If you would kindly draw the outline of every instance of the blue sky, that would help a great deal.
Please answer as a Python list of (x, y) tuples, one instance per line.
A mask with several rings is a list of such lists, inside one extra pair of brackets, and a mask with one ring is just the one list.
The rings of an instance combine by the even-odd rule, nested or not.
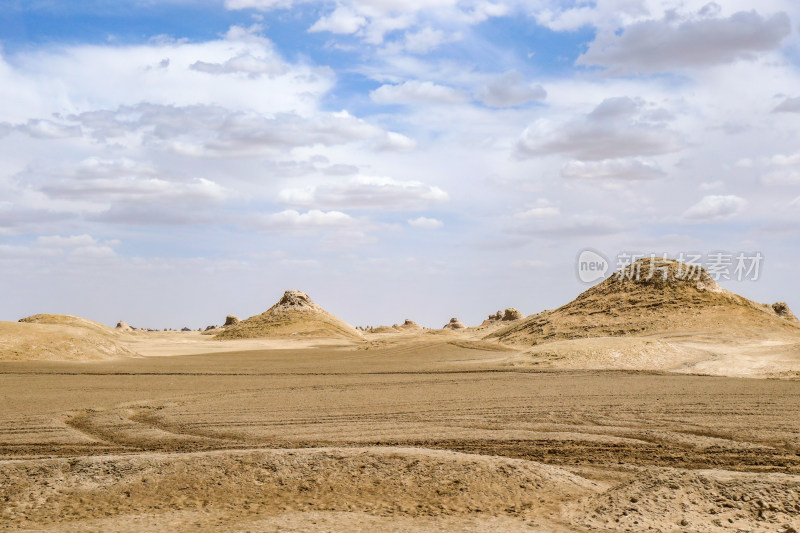
[(60, 2), (5, 2), (0, 9), (0, 282), (0, 319), (11, 320), (41, 312), (76, 314), (111, 324), (121, 319), (143, 327), (198, 327), (220, 322), (227, 313), (247, 316), (264, 311), (288, 288), (305, 290), (320, 304), (353, 324), (392, 324), (410, 318), (437, 328), (454, 315), (473, 325), (500, 308), (515, 306), (527, 314), (562, 305), (587, 287), (575, 276), (575, 258), (584, 247), (602, 251), (613, 263), (621, 251), (675, 255), (686, 251), (764, 254), (763, 273), (758, 281), (720, 280), (724, 286), (762, 302), (785, 300), (798, 309), (800, 190), (798, 32), (800, 8), (794, 1), (599, 0), (595, 2), (544, 0), (342, 0), (338, 2), (283, 0)]

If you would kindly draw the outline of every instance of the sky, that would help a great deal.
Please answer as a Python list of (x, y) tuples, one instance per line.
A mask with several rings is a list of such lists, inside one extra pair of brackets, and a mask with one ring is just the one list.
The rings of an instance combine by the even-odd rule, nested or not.
[(8, 0), (0, 5), (0, 320), (14, 320), (36, 313), (60, 313), (148, 328), (202, 327), (223, 322), (226, 313), (244, 317), (264, 312), (288, 289), (303, 290), (322, 306), (353, 325), (394, 324), (410, 318), (428, 327), (441, 327), (453, 316), (473, 326), (498, 309), (515, 307), (528, 314), (563, 305), (590, 286), (577, 274), (576, 259), (587, 248), (607, 259), (610, 274), (633, 254), (679, 257), (682, 253), (726, 265), (737, 256), (758, 257), (758, 274), (737, 280), (732, 267), (719, 273), (722, 286), (761, 302), (785, 301), (800, 311), (800, 4), (794, 0), (464, 0)]

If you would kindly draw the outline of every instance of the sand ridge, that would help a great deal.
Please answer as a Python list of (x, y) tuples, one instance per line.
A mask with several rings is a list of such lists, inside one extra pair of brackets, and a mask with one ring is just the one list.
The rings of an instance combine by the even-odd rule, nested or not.
[(0, 360), (61, 360), (84, 361), (99, 360), (138, 355), (126, 343), (131, 340), (126, 334), (99, 323), (79, 317), (64, 315), (42, 314), (24, 318), (17, 322), (0, 322)]

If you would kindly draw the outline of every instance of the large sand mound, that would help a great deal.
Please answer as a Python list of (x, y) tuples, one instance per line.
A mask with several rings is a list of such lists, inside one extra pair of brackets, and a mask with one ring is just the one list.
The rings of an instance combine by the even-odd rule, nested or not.
[(124, 334), (100, 323), (74, 316), (47, 314), (40, 314), (22, 319), (18, 322), (0, 322), (0, 360), (97, 360), (125, 356), (136, 355), (136, 353), (124, 346)]
[(781, 314), (771, 306), (757, 303), (721, 288), (703, 267), (691, 266), (674, 260), (646, 258), (636, 262), (578, 296), (575, 300), (553, 311), (545, 311), (490, 334), (504, 341), (530, 345), (559, 340), (630, 335), (646, 335), (681, 332), (725, 334), (733, 338), (760, 339), (800, 335), (800, 326), (788, 310), (781, 307)]
[(289, 337), (293, 336), (306, 337), (361, 339), (362, 335), (352, 326), (329, 313), (313, 302), (306, 293), (295, 290), (285, 291), (285, 293), (278, 303), (262, 314), (254, 316), (228, 327), (223, 331), (219, 332), (215, 337), (226, 339), (272, 337)]
[(0, 497), (6, 501), (0, 509), (0, 521), (19, 520), (34, 529), (49, 525), (71, 523), (116, 516), (121, 524), (146, 513), (157, 516), (168, 511), (201, 511), (207, 525), (214, 517), (247, 522), (256, 518), (267, 519), (289, 512), (325, 511), (365, 513), (377, 517), (495, 516), (525, 518), (543, 514), (559, 501), (593, 493), (593, 484), (560, 468), (530, 461), (410, 448), (324, 448), (293, 450), (263, 450), (177, 454), (152, 454), (9, 462), (0, 466)]

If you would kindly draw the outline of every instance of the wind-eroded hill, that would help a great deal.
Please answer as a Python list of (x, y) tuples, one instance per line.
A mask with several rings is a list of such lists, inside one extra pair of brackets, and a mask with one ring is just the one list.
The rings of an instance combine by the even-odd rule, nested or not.
[(571, 302), (557, 309), (538, 313), (489, 335), (505, 342), (532, 345), (553, 341), (585, 338), (646, 335), (681, 332), (697, 334), (722, 334), (734, 339), (758, 339), (796, 337), (800, 335), (800, 323), (784, 305), (771, 305), (760, 304), (721, 288), (704, 268), (691, 266), (673, 260), (645, 258), (631, 265), (583, 293)]
[(362, 335), (355, 328), (326, 311), (312, 301), (307, 294), (300, 291), (292, 290), (286, 291), (279, 302), (263, 313), (249, 318), (227, 328), (215, 336), (221, 339), (258, 338), (265, 337), (307, 337), (357, 339), (361, 339)]

